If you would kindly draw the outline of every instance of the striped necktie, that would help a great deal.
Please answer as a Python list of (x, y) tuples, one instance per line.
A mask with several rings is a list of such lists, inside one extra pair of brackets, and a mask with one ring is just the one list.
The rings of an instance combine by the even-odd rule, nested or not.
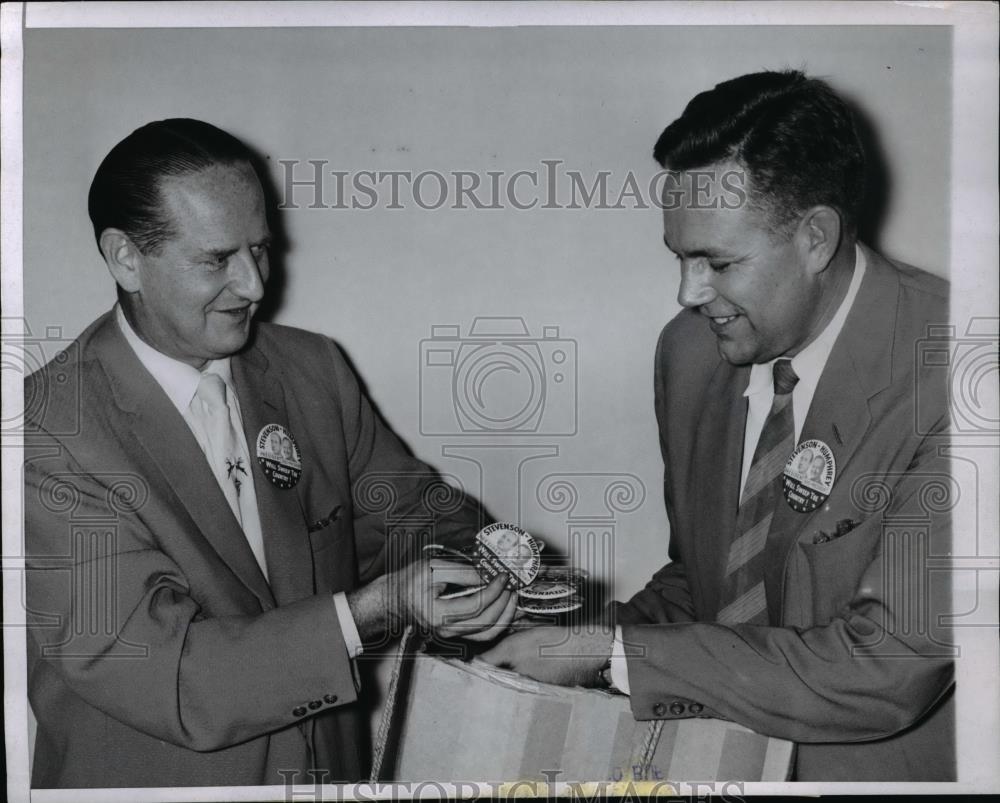
[(760, 436), (746, 480), (738, 510), (735, 537), (731, 544), (724, 576), (718, 621), (727, 624), (746, 623), (767, 625), (768, 621), (764, 577), (764, 548), (773, 516), (776, 501), (781, 494), (780, 484), (783, 468), (795, 445), (792, 392), (798, 379), (788, 359), (780, 359), (773, 364), (774, 399)]

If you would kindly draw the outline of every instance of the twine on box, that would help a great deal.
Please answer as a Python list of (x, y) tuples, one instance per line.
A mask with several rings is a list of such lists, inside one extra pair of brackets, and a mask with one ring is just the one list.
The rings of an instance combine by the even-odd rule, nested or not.
[(405, 667), (407, 655), (411, 653), (411, 642), (419, 641), (414, 639), (415, 630), (412, 624), (406, 626), (400, 641), (394, 660), (389, 685), (377, 735), (374, 744), (372, 766), (370, 777), (372, 784), (380, 781), (385, 757), (391, 737), (392, 726), (395, 718), (394, 714), (400, 696), (401, 678)]

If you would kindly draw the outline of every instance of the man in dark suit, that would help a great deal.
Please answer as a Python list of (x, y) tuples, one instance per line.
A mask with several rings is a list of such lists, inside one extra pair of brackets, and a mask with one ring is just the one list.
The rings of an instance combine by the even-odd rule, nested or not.
[[(933, 571), (931, 558), (949, 555), (950, 541), (947, 395), (938, 373), (918, 360), (918, 343), (947, 319), (947, 282), (922, 271), (889, 262), (857, 242), (857, 217), (863, 193), (864, 156), (849, 110), (826, 84), (793, 71), (743, 75), (696, 96), (658, 139), (653, 155), (669, 172), (663, 197), (664, 241), (680, 265), (682, 312), (663, 329), (655, 358), (655, 401), (665, 468), (664, 493), (671, 530), (668, 562), (632, 600), (611, 606), (615, 628), (561, 632), (541, 628), (512, 635), (484, 654), (488, 660), (554, 683), (614, 686), (629, 694), (636, 719), (720, 716), (798, 744), (793, 778), (800, 780), (954, 780), (953, 649), (944, 625), (950, 602), (947, 572)], [(798, 460), (809, 449), (817, 469), (800, 482)]]
[(420, 560), (420, 543), (471, 538), (482, 513), (411, 455), (379, 419), (336, 346), (320, 335), (253, 321), (268, 279), (270, 236), (262, 186), (245, 145), (212, 125), (192, 120), (166, 120), (144, 126), (119, 143), (102, 162), (91, 187), (89, 209), (101, 254), (117, 284), (119, 304), (92, 324), (68, 350), (26, 380), (26, 398), (37, 400), (26, 422), (25, 480), (29, 698), (38, 723), (33, 772), (34, 787), (244, 785), (364, 780), (367, 746), (354, 661), (407, 623), (446, 636), (490, 639), (514, 617), (515, 598), (501, 575), (477, 596), (439, 601), (446, 582), (479, 583), (474, 569)]

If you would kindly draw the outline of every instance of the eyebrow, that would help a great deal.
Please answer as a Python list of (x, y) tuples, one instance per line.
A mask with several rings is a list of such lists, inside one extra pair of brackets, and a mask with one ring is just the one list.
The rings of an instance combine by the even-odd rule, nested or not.
[(715, 251), (708, 249), (698, 249), (688, 252), (679, 252), (674, 250), (670, 245), (665, 234), (663, 238), (664, 245), (674, 254), (679, 257), (694, 258), (705, 258), (709, 259), (716, 258), (721, 258), (725, 256), (725, 252)]
[[(201, 252), (205, 256), (219, 259), (228, 257), (238, 252), (240, 248), (223, 248), (219, 249), (212, 249)], [(267, 247), (271, 245), (273, 241), (273, 236), (269, 233), (255, 242), (250, 243), (250, 248), (259, 247)]]

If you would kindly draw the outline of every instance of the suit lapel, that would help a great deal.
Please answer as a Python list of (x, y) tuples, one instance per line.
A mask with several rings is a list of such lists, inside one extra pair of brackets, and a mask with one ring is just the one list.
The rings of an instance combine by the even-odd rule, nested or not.
[(734, 531), (737, 513), (745, 427), (747, 414), (747, 402), (743, 395), (749, 376), (749, 368), (735, 367), (721, 359), (708, 385), (701, 414), (698, 421), (688, 488), (689, 499), (694, 500), (696, 547), (698, 570), (696, 576), (711, 578), (704, 588), (706, 609), (714, 613), (718, 605), (718, 594)]
[[(244, 429), (250, 454), (259, 513), (264, 540), (270, 585), (279, 606), (310, 596), (314, 593), (312, 553), (309, 542), (307, 522), (300, 495), (301, 489), (305, 487), (306, 478), (302, 477), (293, 489), (280, 489), (266, 477), (256, 457), (256, 439), (262, 428), (269, 424), (277, 423), (290, 431), (293, 437), (302, 436), (291, 425), (279, 373), (272, 369), (268, 360), (258, 348), (252, 347), (232, 360), (233, 376), (240, 402)], [(303, 472), (311, 471), (311, 467), (304, 464)]]
[[(871, 421), (866, 394), (858, 383), (856, 373), (846, 351), (834, 348), (817, 388), (798, 442), (812, 439), (824, 441), (833, 451), (837, 471), (835, 483), (844, 477), (844, 468), (863, 439)], [(812, 520), (824, 510), (822, 505), (811, 513), (800, 513), (793, 510), (784, 498), (783, 494), (779, 493), (765, 550), (765, 579), (770, 621), (778, 623), (782, 606), (784, 565), (787, 554), (801, 534), (808, 531)]]
[[(837, 482), (846, 482), (848, 465), (871, 425), (870, 399), (889, 384), (898, 295), (898, 282), (893, 269), (874, 253), (865, 248), (866, 273), (851, 310), (828, 358), (801, 431), (799, 442), (811, 439), (821, 440), (832, 449), (836, 463), (835, 490)], [(801, 534), (808, 531), (813, 518), (823, 511), (822, 507), (807, 515), (793, 511), (782, 497), (778, 500), (766, 548), (766, 581), (770, 621), (779, 622), (782, 602), (782, 582), (787, 554)]]
[(126, 429), (131, 430), (156, 464), (202, 534), (238, 578), (256, 595), (264, 609), (275, 607), (272, 595), (242, 531), (199, 446), (187, 424), (156, 381), (146, 370), (125, 340), (111, 315), (95, 336), (93, 345), (111, 385), (117, 404), (125, 419)]

